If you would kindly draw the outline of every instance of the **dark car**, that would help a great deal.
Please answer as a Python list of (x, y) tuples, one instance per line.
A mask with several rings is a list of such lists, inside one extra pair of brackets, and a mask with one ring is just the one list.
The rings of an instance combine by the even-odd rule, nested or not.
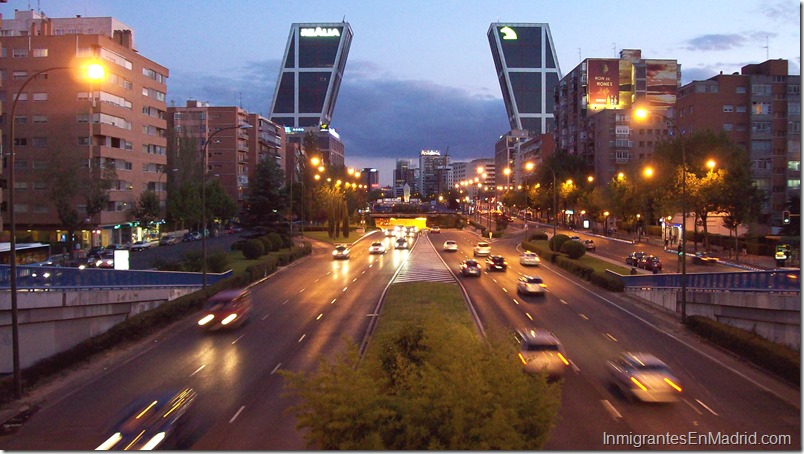
[(487, 270), (506, 271), (508, 265), (506, 261), (503, 256), (497, 255), (491, 255), (486, 260), (486, 264)]
[(646, 255), (641, 258), (637, 265), (638, 267), (655, 273), (662, 270), (662, 264), (659, 257), (651, 255)]
[(128, 405), (118, 423), (110, 430), (112, 434), (95, 450), (152, 450), (156, 448), (182, 449), (180, 438), (187, 435), (183, 429), (197, 395), (196, 391), (191, 388), (186, 388), (176, 391), (167, 391), (146, 396), (136, 400)]
[(476, 260), (469, 259), (462, 261), (460, 265), (460, 269), (462, 276), (477, 276), (479, 277), (482, 273), (479, 263)]
[(693, 263), (707, 265), (714, 265), (718, 263), (719, 259), (707, 252), (697, 252), (693, 257)]
[(647, 255), (647, 253), (643, 251), (638, 251), (640, 252), (632, 252), (626, 257), (625, 262), (627, 264), (633, 266), (637, 266), (640, 259), (645, 256)]

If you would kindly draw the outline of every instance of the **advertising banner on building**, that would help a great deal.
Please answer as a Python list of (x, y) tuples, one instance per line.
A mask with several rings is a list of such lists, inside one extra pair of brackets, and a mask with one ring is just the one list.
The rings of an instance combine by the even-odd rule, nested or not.
[(678, 66), (676, 60), (646, 60), (647, 95), (647, 99), (650, 106), (655, 108), (666, 109), (671, 107), (675, 104), (678, 86)]
[(590, 109), (611, 108), (616, 107), (619, 103), (619, 60), (613, 59), (588, 59), (587, 62), (587, 104)]

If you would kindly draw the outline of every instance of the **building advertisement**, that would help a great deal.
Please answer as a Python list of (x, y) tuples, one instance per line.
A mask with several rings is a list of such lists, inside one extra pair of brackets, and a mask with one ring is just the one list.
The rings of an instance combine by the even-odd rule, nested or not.
[(589, 109), (613, 108), (619, 105), (619, 87), (620, 79), (618, 59), (587, 59), (587, 85), (588, 89), (587, 98), (587, 104)]
[(673, 106), (676, 100), (678, 85), (678, 66), (676, 60), (646, 60), (647, 72), (646, 76), (647, 82), (647, 100), (650, 107), (661, 109), (667, 109)]

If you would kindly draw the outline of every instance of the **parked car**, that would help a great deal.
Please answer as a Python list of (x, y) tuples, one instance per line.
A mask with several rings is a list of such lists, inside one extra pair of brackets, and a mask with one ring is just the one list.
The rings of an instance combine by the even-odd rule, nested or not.
[(643, 251), (638, 251), (640, 252), (632, 252), (626, 257), (625, 262), (627, 264), (633, 266), (637, 266), (637, 265), (639, 261), (643, 256), (647, 255), (647, 253)]
[(452, 240), (448, 240), (443, 243), (443, 251), (448, 252), (457, 252), (458, 250), (458, 246), (456, 241)]
[(489, 243), (485, 242), (478, 242), (473, 249), (473, 254), (475, 257), (482, 256), (486, 256), (490, 255), (491, 251), (491, 247)]
[(178, 238), (172, 235), (165, 235), (160, 239), (159, 244), (161, 246), (167, 246), (174, 245), (179, 242)]
[(371, 244), (369, 248), (369, 253), (372, 254), (384, 254), (386, 253), (386, 249), (385, 245), (381, 242), (380, 241), (376, 241), (372, 243)]
[(545, 286), (546, 287), (542, 278), (538, 276), (523, 276), (519, 278), (517, 285), (517, 293), (524, 295), (531, 295), (546, 296)]
[(576, 235), (571, 235), (570, 237), (569, 235), (569, 240), (576, 241), (581, 241), (580, 237)]
[(334, 259), (349, 259), (350, 249), (345, 245), (341, 244), (336, 246), (332, 253)]
[(540, 266), (540, 259), (536, 253), (531, 251), (525, 251), (520, 257), (519, 261), (521, 265), (526, 266)]
[(522, 362), (524, 371), (533, 374), (546, 373), (549, 380), (559, 379), (564, 375), (570, 364), (562, 344), (553, 333), (545, 329), (532, 329), (519, 330), (515, 331), (515, 339), (519, 344), (518, 358)]
[(236, 328), (244, 323), (250, 318), (252, 310), (252, 303), (250, 291), (246, 289), (230, 289), (219, 292), (208, 299), (206, 303), (200, 319), (197, 324), (206, 330), (212, 330)]
[(641, 258), (637, 265), (637, 267), (656, 273), (662, 270), (662, 264), (659, 257), (651, 255), (646, 255)]
[(481, 276), (482, 272), (480, 265), (476, 260), (468, 259), (461, 262), (460, 267), (460, 271), (463, 277), (470, 276)]
[(140, 240), (142, 241), (138, 241), (131, 244), (130, 249), (132, 251), (142, 251), (150, 248), (151, 246), (150, 242), (146, 240)]
[(583, 240), (583, 243), (587, 251), (594, 251), (596, 250), (596, 246), (593, 240), (591, 239), (586, 239), (588, 240)]
[(673, 375), (668, 366), (652, 354), (625, 352), (618, 357), (607, 362), (607, 366), (612, 384), (619, 389), (628, 397), (632, 397), (647, 402), (671, 402), (677, 400), (682, 391), (679, 380)]
[(202, 239), (201, 233), (199, 232), (186, 232), (184, 236), (182, 241), (184, 242), (199, 241)]
[(490, 255), (486, 260), (486, 266), (487, 270), (492, 271), (506, 271), (508, 264), (504, 257), (499, 255)]
[(714, 265), (718, 263), (719, 259), (713, 256), (708, 252), (697, 252), (693, 257), (693, 263), (707, 265)]

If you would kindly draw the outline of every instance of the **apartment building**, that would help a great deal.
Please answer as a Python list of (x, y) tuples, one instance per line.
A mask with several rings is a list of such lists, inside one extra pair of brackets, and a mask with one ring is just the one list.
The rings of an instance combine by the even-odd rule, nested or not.
[[(38, 241), (66, 241), (65, 226), (55, 206), (53, 194), (68, 192), (68, 185), (54, 186), (53, 172), (58, 169), (73, 183), (78, 182), (78, 189), (72, 198), (72, 207), (77, 208), (76, 241), (83, 246), (135, 241), (158, 230), (157, 225), (138, 225), (130, 214), (141, 194), (149, 189), (156, 192), (163, 204), (166, 196), (164, 174), (166, 162), (166, 83), (169, 76), (168, 69), (140, 54), (134, 46), (134, 30), (112, 18), (48, 18), (31, 11), (15, 11), (14, 19), (2, 20), (0, 67), (3, 85), (2, 112), (3, 146), (12, 149), (9, 125), (14, 124), (13, 148), (15, 157), (14, 183), (5, 191), (3, 219), (13, 208), (18, 237)], [(87, 214), (87, 195), (102, 177), (111, 184), (108, 201), (98, 214)], [(103, 62), (106, 77), (95, 83), (80, 75), (88, 62)], [(9, 191), (14, 191), (14, 208), (7, 205)], [(4, 221), (4, 238), (9, 238), (8, 227)], [(8, 171), (1, 176), (8, 179)]]

